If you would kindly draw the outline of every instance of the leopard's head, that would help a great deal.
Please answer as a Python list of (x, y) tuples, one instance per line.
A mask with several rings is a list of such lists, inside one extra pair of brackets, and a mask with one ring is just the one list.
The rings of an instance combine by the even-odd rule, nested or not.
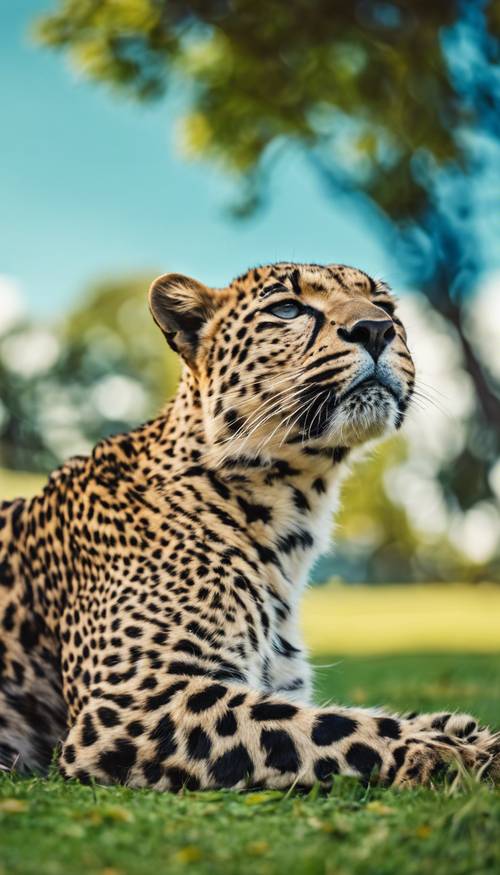
[(226, 455), (276, 455), (280, 448), (352, 447), (400, 428), (414, 388), (414, 369), (403, 324), (396, 315), (396, 304), (387, 285), (376, 281), (359, 269), (337, 265), (279, 263), (250, 270), (223, 289), (211, 289), (188, 277), (175, 274), (160, 276), (149, 290), (152, 315), (173, 348), (182, 356), (199, 391), (208, 441)]

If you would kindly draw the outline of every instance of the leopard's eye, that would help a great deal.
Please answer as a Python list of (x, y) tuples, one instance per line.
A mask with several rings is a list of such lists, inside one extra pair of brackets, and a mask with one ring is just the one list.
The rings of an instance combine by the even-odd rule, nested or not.
[(289, 320), (297, 317), (302, 311), (300, 306), (293, 300), (286, 300), (288, 301), (283, 301), (269, 307), (269, 312), (280, 318)]

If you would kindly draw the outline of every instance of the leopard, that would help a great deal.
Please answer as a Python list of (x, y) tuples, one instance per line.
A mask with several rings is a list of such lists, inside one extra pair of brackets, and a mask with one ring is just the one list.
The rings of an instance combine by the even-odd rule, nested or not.
[(315, 703), (312, 672), (300, 625), (300, 604), (313, 562), (328, 547), (343, 477), (360, 453), (401, 428), (411, 406), (416, 372), (395, 296), (388, 285), (349, 265), (280, 262), (250, 269), (225, 287), (215, 288), (175, 272), (159, 276), (148, 291), (151, 316), (183, 365), (177, 393), (155, 418), (132, 430), (100, 440), (90, 454), (75, 456), (52, 473), (40, 493), (0, 504), (0, 766), (5, 770), (44, 775), (54, 766), (66, 780), (177, 792), (216, 790), (331, 788), (339, 775), (399, 788), (433, 784), (439, 774), (452, 768), (494, 783), (500, 778), (500, 736), (469, 715), (449, 712), (403, 714), (387, 709)]

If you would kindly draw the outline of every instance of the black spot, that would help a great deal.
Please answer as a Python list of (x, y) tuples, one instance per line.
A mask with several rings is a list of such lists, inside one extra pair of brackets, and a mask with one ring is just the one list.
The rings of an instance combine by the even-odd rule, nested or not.
[(137, 746), (124, 737), (116, 740), (114, 748), (101, 754), (98, 761), (98, 766), (110, 776), (116, 782), (123, 783), (127, 780), (129, 772), (136, 760), (137, 752)]
[(0, 563), (0, 585), (5, 587), (10, 588), (14, 585), (14, 577), (10, 566), (5, 560)]
[(314, 490), (319, 494), (324, 494), (326, 491), (326, 487), (324, 481), (321, 477), (317, 477), (319, 478), (315, 479), (312, 485)]
[(208, 630), (195, 621), (193, 620), (186, 626), (186, 630), (202, 640), (209, 640), (210, 634)]
[(119, 722), (119, 716), (115, 710), (108, 707), (103, 706), (98, 708), (97, 712), (99, 719), (103, 726), (108, 727), (116, 726)]
[(84, 715), (82, 731), (81, 736), (81, 744), (84, 746), (91, 746), (96, 742), (98, 737), (91, 715), (88, 713)]
[(265, 762), (267, 766), (274, 768), (282, 773), (289, 772), (297, 772), (300, 765), (299, 757), (294, 742), (288, 733), (283, 730), (263, 730), (261, 734), (261, 745), (267, 754)]
[(83, 784), (90, 785), (91, 781), (90, 775), (86, 770), (80, 769), (75, 773), (74, 777)]
[(236, 410), (231, 408), (224, 413), (224, 420), (229, 430), (233, 432), (237, 430), (238, 426), (237, 427), (238, 414)]
[(280, 565), (279, 560), (274, 550), (264, 545), (254, 542), (254, 545), (260, 560), (263, 564), (274, 564), (278, 566)]
[(349, 452), (349, 448), (345, 447), (335, 447), (332, 452), (332, 459), (334, 463), (339, 463), (344, 460), (344, 459)]
[(126, 694), (109, 694), (108, 697), (119, 707), (124, 709), (129, 708), (133, 704), (133, 700), (131, 695)]
[(293, 550), (299, 547), (305, 549), (312, 546), (315, 541), (309, 532), (303, 529), (299, 529), (298, 531), (293, 531), (279, 538), (277, 542), (277, 547), (279, 551), (288, 554)]
[(251, 523), (257, 521), (261, 521), (265, 523), (269, 522), (272, 516), (271, 511), (267, 506), (248, 502), (241, 496), (237, 496), (237, 500), (240, 507), (245, 512), (246, 522)]
[(357, 729), (357, 721), (339, 714), (330, 714), (326, 713), (318, 716), (314, 724), (312, 734), (312, 740), (316, 745), (325, 746), (333, 743), (352, 734)]
[(436, 729), (442, 732), (445, 728), (447, 723), (451, 716), (450, 712), (433, 719), (431, 723), (431, 728)]
[(300, 272), (298, 268), (295, 268), (290, 275), (290, 277), (294, 291), (297, 296), (301, 296), (302, 290), (301, 291), (300, 281), (299, 276), (300, 278)]
[(139, 737), (145, 731), (145, 727), (141, 722), (136, 720), (137, 721), (132, 721), (128, 724), (126, 728), (128, 733), (133, 737)]
[(301, 652), (299, 648), (296, 647), (289, 642), (283, 637), (281, 635), (277, 635), (276, 639), (273, 642), (273, 647), (274, 651), (287, 658), (293, 658), (297, 654)]
[(190, 758), (201, 760), (206, 759), (210, 754), (212, 745), (209, 737), (201, 727), (195, 727), (190, 733), (188, 737), (188, 751)]
[(158, 782), (162, 776), (162, 769), (158, 762), (151, 760), (153, 761), (147, 761), (143, 766), (143, 773), (145, 778), (149, 785), (152, 785)]
[(172, 661), (168, 667), (168, 672), (171, 674), (176, 674), (192, 676), (202, 676), (206, 674), (206, 669), (194, 663), (191, 663), (179, 661)]
[(220, 668), (210, 670), (210, 674), (214, 679), (238, 682), (236, 681), (245, 682), (246, 679), (244, 674), (234, 664), (226, 662), (225, 660), (220, 660)]
[(444, 734), (439, 734), (434, 736), (434, 740), (440, 741), (450, 746), (456, 746), (460, 743), (452, 736)]
[(363, 776), (368, 777), (375, 768), (379, 768), (382, 763), (381, 757), (376, 750), (365, 744), (361, 743), (353, 743), (350, 747), (346, 755), (347, 762)]
[(215, 760), (211, 767), (211, 773), (218, 787), (230, 788), (248, 776), (249, 778), (253, 773), (253, 764), (246, 748), (241, 743), (227, 751), (221, 756)]
[(30, 650), (37, 644), (40, 632), (40, 630), (35, 622), (25, 620), (21, 625), (19, 635), (22, 647), (26, 650)]
[(6, 607), (2, 622), (3, 626), (6, 631), (12, 631), (14, 624), (14, 619), (16, 611), (16, 606), (14, 603), (10, 603)]
[(316, 761), (314, 765), (314, 774), (319, 781), (327, 781), (334, 774), (338, 774), (339, 770), (339, 765), (337, 760), (332, 757), (325, 757)]
[(64, 748), (64, 758), (67, 763), (70, 764), (74, 763), (76, 758), (76, 753), (75, 748), (73, 744), (67, 744)]
[(399, 723), (397, 720), (390, 718), (377, 718), (378, 730), (379, 736), (397, 739), (401, 737), (401, 728)]
[(174, 737), (175, 733), (175, 726), (169, 715), (165, 713), (150, 734), (150, 738), (157, 741), (157, 755), (160, 760), (164, 760), (173, 754), (177, 749), (177, 744)]
[(188, 681), (179, 681), (173, 684), (157, 695), (151, 696), (146, 700), (146, 709), (150, 711), (155, 710), (169, 703), (176, 692), (184, 689), (187, 685)]
[(251, 716), (254, 720), (258, 721), (279, 720), (290, 719), (297, 714), (298, 709), (294, 705), (287, 703), (262, 702), (251, 707)]
[(210, 482), (215, 490), (222, 498), (226, 500), (230, 498), (230, 491), (226, 485), (217, 477), (213, 471), (207, 469), (207, 476)]
[(246, 693), (239, 693), (234, 696), (228, 701), (228, 707), (234, 708), (240, 706), (245, 701), (246, 697)]
[(156, 678), (152, 676), (146, 676), (142, 681), (139, 688), (141, 690), (150, 689), (154, 689), (158, 686), (158, 682)]
[(294, 487), (293, 491), (293, 495), (294, 503), (297, 509), (303, 511), (310, 511), (310, 505), (308, 500), (304, 493), (299, 489)]
[(197, 778), (181, 768), (170, 768), (166, 770), (166, 774), (169, 781), (171, 792), (178, 792), (185, 788), (191, 790), (198, 790), (200, 785)]
[(167, 634), (164, 632), (157, 632), (153, 637), (153, 642), (158, 645), (163, 645), (166, 643), (167, 639)]
[(469, 721), (463, 728), (459, 729), (456, 733), (458, 737), (464, 738), (470, 735), (477, 729), (477, 723), (474, 721)]
[(230, 710), (217, 720), (216, 729), (217, 733), (221, 736), (231, 736), (235, 734), (237, 730), (237, 722), (234, 715)]
[(141, 628), (136, 626), (130, 626), (126, 627), (123, 631), (128, 637), (136, 639), (142, 636), (143, 632)]
[(186, 705), (187, 709), (194, 713), (200, 713), (212, 707), (220, 699), (226, 694), (227, 690), (225, 686), (218, 684), (215, 684), (208, 686), (200, 692), (189, 696)]
[(193, 642), (188, 639), (182, 639), (178, 641), (172, 649), (175, 651), (188, 653), (189, 655), (197, 657), (202, 656), (203, 652), (201, 648), (197, 644)]

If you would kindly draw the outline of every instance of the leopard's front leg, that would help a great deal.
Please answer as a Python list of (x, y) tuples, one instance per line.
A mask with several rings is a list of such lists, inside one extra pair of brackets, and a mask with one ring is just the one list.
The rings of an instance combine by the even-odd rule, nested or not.
[[(366, 780), (377, 771), (384, 783), (426, 782), (440, 760), (446, 761), (451, 749), (442, 741), (434, 742), (433, 733), (421, 733), (417, 740), (409, 741), (411, 726), (404, 721), (356, 709), (300, 707), (282, 699), (265, 696), (238, 686), (232, 687), (198, 678), (172, 680), (152, 695), (98, 693), (83, 709), (68, 736), (61, 755), (61, 769), (65, 775), (87, 780), (92, 777), (102, 783), (123, 782), (135, 787), (151, 786), (159, 790), (187, 788), (242, 788), (255, 785), (271, 788), (285, 788), (295, 784), (311, 788), (317, 781), (328, 786), (336, 773), (354, 775)], [(420, 756), (428, 764), (410, 773), (407, 781), (399, 780), (398, 775), (407, 773), (417, 743), (422, 745)]]

